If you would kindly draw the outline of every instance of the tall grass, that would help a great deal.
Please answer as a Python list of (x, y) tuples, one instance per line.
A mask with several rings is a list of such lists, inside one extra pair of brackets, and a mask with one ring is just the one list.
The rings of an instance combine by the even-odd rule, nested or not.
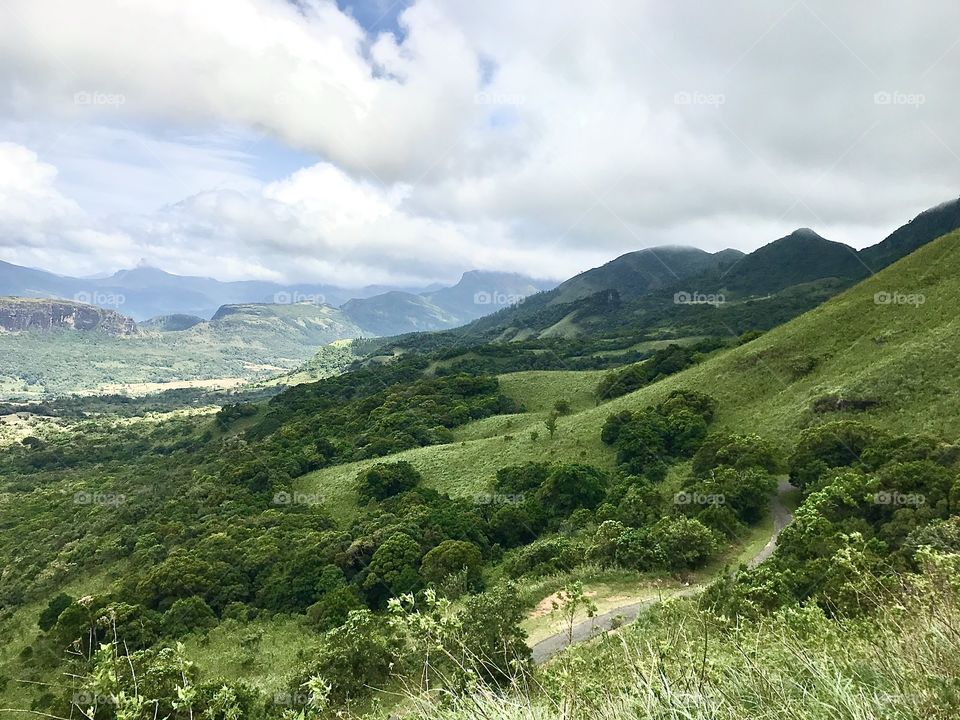
[(487, 688), (463, 700), (425, 694), (412, 698), (412, 716), (434, 720), (609, 720), (640, 717), (661, 720), (760, 720), (790, 718), (801, 720), (946, 720), (960, 717), (960, 612), (956, 557), (951, 570), (904, 578), (894, 594), (886, 594), (880, 609), (868, 616), (842, 620), (830, 619), (817, 607), (792, 608), (752, 622), (737, 623), (683, 601), (665, 603), (633, 625), (594, 644), (567, 653), (525, 681), (528, 691), (503, 694)]

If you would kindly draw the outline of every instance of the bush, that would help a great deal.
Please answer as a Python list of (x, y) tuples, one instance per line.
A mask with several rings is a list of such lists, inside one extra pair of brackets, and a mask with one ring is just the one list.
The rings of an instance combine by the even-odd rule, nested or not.
[(656, 552), (668, 569), (674, 570), (701, 568), (718, 551), (719, 543), (716, 534), (697, 519), (680, 516), (662, 519), (650, 529), (650, 540), (656, 547)]
[(392, 463), (378, 463), (363, 471), (357, 476), (356, 485), (357, 493), (362, 501), (383, 500), (387, 498), (412, 489), (418, 485), (423, 478), (420, 474), (408, 461), (400, 461)]
[(605, 473), (591, 466), (574, 464), (556, 466), (547, 477), (537, 494), (538, 498), (547, 510), (555, 516), (562, 517), (568, 516), (575, 510), (582, 508), (594, 509), (605, 497), (608, 479)]
[(66, 593), (60, 593), (49, 600), (46, 608), (41, 613), (39, 617), (38, 624), (40, 630), (46, 632), (53, 628), (62, 612), (75, 601)]
[(194, 631), (205, 630), (214, 627), (217, 623), (216, 616), (209, 606), (198, 596), (176, 600), (162, 616), (161, 627), (164, 635), (173, 638), (177, 638)]
[(422, 584), (418, 571), (421, 555), (420, 545), (408, 535), (399, 532), (390, 536), (373, 554), (363, 585), (375, 604), (382, 605), (387, 599), (418, 590)]
[(779, 472), (780, 464), (776, 448), (768, 441), (758, 435), (715, 434), (708, 437), (694, 455), (692, 467), (695, 474), (701, 476), (709, 474), (711, 470), (723, 466), (727, 466), (742, 470), (749, 468), (760, 468), (771, 474)]
[(472, 543), (455, 540), (446, 540), (431, 550), (424, 556), (421, 566), (421, 574), (425, 581), (440, 586), (452, 576), (464, 572), (464, 582), (467, 590), (475, 590), (479, 588), (481, 581), (481, 571), (483, 564), (483, 558), (479, 547)]

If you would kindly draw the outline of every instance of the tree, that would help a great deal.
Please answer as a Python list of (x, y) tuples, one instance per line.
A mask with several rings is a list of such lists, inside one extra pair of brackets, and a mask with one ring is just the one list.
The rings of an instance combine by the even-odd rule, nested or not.
[(594, 509), (605, 497), (608, 479), (603, 472), (589, 465), (567, 464), (558, 466), (550, 472), (536, 496), (554, 516), (565, 517), (578, 508)]
[(691, 569), (703, 566), (718, 550), (719, 544), (715, 533), (697, 519), (681, 516), (662, 519), (651, 528), (650, 539), (655, 545), (667, 568), (672, 570)]
[(374, 553), (363, 584), (364, 589), (371, 593), (372, 598), (378, 604), (382, 604), (389, 598), (418, 590), (422, 584), (418, 571), (421, 555), (420, 545), (408, 535), (399, 532), (390, 536)]
[(381, 500), (415, 488), (421, 481), (423, 476), (407, 461), (399, 461), (392, 463), (378, 463), (363, 471), (357, 476), (356, 487), (358, 495), (362, 501)]
[(566, 627), (568, 645), (572, 645), (576, 619), (581, 612), (585, 613), (587, 617), (593, 617), (596, 613), (597, 609), (596, 605), (584, 592), (582, 583), (578, 581), (567, 586), (556, 594), (556, 598), (551, 603), (554, 612), (558, 613)]
[(528, 668), (531, 652), (526, 640), (526, 634), (521, 625), (526, 618), (526, 608), (516, 586), (512, 584), (502, 584), (486, 592), (466, 598), (463, 602), (463, 609), (460, 620), (460, 646), (468, 650), (475, 663), (475, 670), (487, 681), (498, 683), (523, 674), (524, 669)]
[(440, 586), (452, 576), (462, 572), (467, 589), (474, 590), (479, 588), (481, 581), (481, 571), (483, 564), (483, 558), (479, 547), (472, 543), (458, 540), (446, 540), (431, 550), (424, 556), (421, 566), (421, 575), (427, 582)]
[(890, 439), (886, 433), (859, 422), (851, 421), (838, 421), (806, 429), (801, 433), (796, 449), (788, 461), (790, 476), (793, 483), (800, 487), (804, 488), (817, 482), (827, 470), (832, 468), (856, 466), (867, 449), (882, 444)]
[(307, 616), (315, 628), (322, 632), (331, 630), (344, 624), (352, 611), (361, 609), (363, 605), (355, 588), (344, 581), (341, 583), (325, 591), (315, 603), (307, 608)]
[(61, 592), (49, 600), (47, 606), (41, 613), (39, 617), (38, 624), (40, 630), (46, 632), (53, 628), (62, 612), (74, 602), (73, 598), (66, 594)]
[(777, 473), (780, 468), (779, 455), (775, 447), (767, 440), (757, 435), (715, 434), (706, 439), (694, 456), (692, 465), (694, 473), (701, 476), (707, 475), (716, 467), (727, 466), (742, 470), (753, 467), (762, 469), (771, 474)]
[(161, 625), (164, 635), (171, 638), (178, 638), (193, 631), (208, 629), (217, 624), (217, 619), (211, 608), (199, 597), (194, 596), (175, 601), (163, 615)]
[(549, 414), (547, 418), (544, 422), (544, 424), (552, 440), (557, 430), (557, 426), (558, 414), (554, 411)]

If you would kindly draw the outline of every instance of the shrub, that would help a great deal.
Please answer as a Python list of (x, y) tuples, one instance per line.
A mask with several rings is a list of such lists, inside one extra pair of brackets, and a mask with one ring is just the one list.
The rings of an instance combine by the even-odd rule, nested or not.
[(378, 463), (363, 471), (358, 475), (356, 483), (357, 493), (362, 501), (383, 500), (387, 498), (412, 489), (418, 485), (423, 478), (420, 474), (408, 461), (400, 461), (392, 463)]
[(176, 600), (162, 616), (161, 625), (164, 635), (174, 639), (193, 631), (209, 629), (217, 624), (216, 616), (209, 606), (198, 596)]
[(408, 535), (399, 532), (390, 536), (374, 553), (362, 585), (376, 604), (383, 604), (389, 598), (418, 590), (421, 585), (421, 579), (417, 571), (420, 562), (421, 552), (419, 544)]
[(567, 516), (577, 509), (582, 508), (593, 509), (604, 499), (608, 482), (607, 476), (600, 470), (588, 465), (570, 464), (556, 466), (547, 477), (537, 494), (538, 498), (553, 516)]
[(40, 630), (46, 632), (53, 628), (62, 612), (75, 601), (66, 593), (60, 593), (50, 599), (46, 607), (41, 613), (39, 617), (38, 624)]
[(464, 582), (468, 590), (474, 590), (479, 588), (481, 580), (481, 571), (483, 564), (483, 558), (479, 547), (472, 543), (455, 540), (446, 540), (431, 550), (424, 556), (421, 566), (421, 575), (427, 582), (440, 586), (452, 576), (459, 573), (464, 573)]
[(656, 547), (656, 551), (667, 568), (672, 570), (691, 569), (703, 566), (718, 550), (719, 542), (714, 532), (697, 519), (680, 516), (662, 519), (650, 529), (650, 539)]

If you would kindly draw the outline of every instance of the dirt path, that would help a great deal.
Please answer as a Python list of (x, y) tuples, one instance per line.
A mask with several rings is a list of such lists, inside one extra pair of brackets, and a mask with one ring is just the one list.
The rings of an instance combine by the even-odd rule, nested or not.
[[(574, 625), (572, 633), (572, 643), (570, 633), (565, 631), (548, 637), (535, 644), (532, 648), (533, 662), (538, 665), (543, 663), (570, 645), (584, 642), (612, 629), (633, 621), (644, 610), (666, 598), (690, 597), (699, 594), (705, 586), (695, 585), (662, 597), (633, 603), (615, 608)], [(787, 479), (780, 479), (777, 492), (771, 502), (771, 510), (774, 522), (774, 531), (768, 543), (753, 557), (745, 563), (750, 567), (755, 567), (767, 559), (775, 550), (780, 532), (791, 522), (793, 515), (785, 501), (786, 496), (795, 489)]]

